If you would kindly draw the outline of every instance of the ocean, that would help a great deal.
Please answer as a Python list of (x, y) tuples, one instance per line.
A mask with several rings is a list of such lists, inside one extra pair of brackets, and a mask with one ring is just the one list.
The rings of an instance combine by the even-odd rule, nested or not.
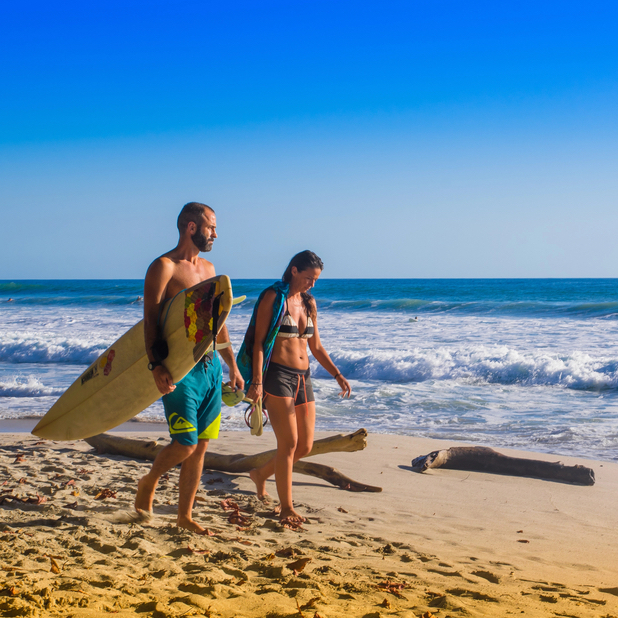
[[(430, 280), (343, 280), (323, 279), (315, 286), (321, 340), (338, 367), (353, 385), (352, 398), (340, 400), (337, 385), (315, 361), (311, 361), (317, 409), (317, 430), (347, 432), (363, 426), (373, 432), (409, 435), (614, 461), (618, 460), (618, 279)], [(64, 391), (102, 351), (142, 317), (142, 280), (0, 281), (0, 420), (42, 416)], [(228, 324), (235, 349), (239, 347), (257, 295), (271, 280), (234, 280), (234, 296), (247, 295), (247, 300), (232, 311)], [(242, 407), (223, 407), (223, 429), (245, 430)], [(162, 404), (158, 402), (138, 415), (138, 420), (163, 420)]]

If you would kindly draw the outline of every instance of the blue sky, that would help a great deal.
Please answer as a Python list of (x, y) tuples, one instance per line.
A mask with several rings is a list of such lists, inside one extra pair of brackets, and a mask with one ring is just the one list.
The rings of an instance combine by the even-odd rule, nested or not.
[(385, 2), (118, 2), (4, 3), (0, 9), (0, 278), (140, 278), (151, 260), (176, 243), (175, 219), (181, 206), (190, 199), (206, 202), (217, 210), (220, 237), (210, 255), (218, 270), (234, 277), (277, 277), (293, 253), (309, 247), (323, 257), (327, 277), (618, 277), (618, 120), (618, 71), (617, 4), (608, 2)]

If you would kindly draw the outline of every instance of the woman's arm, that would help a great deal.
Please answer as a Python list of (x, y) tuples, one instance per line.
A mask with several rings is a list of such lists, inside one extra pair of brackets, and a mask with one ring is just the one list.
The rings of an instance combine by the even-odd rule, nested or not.
[(268, 290), (259, 304), (256, 319), (252, 363), (252, 374), (251, 385), (247, 393), (247, 397), (255, 401), (262, 397), (263, 392), (262, 381), (262, 377), (264, 361), (264, 352), (263, 345), (266, 338), (273, 314), (273, 307), (276, 294), (274, 290)]
[(314, 335), (308, 341), (309, 347), (313, 355), (319, 363), (330, 375), (336, 379), (341, 389), (340, 396), (345, 397), (349, 397), (351, 393), (351, 386), (338, 369), (333, 362), (328, 353), (322, 345), (319, 334), (317, 319), (317, 313), (315, 313), (314, 326)]

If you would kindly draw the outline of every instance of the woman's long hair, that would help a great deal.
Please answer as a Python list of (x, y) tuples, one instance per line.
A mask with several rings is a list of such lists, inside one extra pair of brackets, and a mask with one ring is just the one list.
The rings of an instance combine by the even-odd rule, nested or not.
[[(282, 277), (282, 281), (286, 283), (290, 283), (292, 276), (292, 268), (296, 267), (298, 272), (313, 268), (323, 270), (324, 265), (321, 259), (313, 252), (309, 250), (305, 250), (295, 255), (289, 263)], [(314, 322), (317, 316), (316, 306), (312, 295), (307, 292), (301, 292), (302, 300), (306, 310), (307, 315), (311, 317)]]

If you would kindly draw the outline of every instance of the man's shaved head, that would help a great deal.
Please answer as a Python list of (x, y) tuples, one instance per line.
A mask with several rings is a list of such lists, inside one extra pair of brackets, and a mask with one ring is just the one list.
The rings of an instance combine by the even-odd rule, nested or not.
[(181, 234), (185, 232), (188, 224), (193, 221), (198, 227), (199, 226), (206, 211), (209, 211), (215, 214), (214, 209), (204, 204), (196, 202), (189, 202), (183, 206), (177, 220), (177, 225), (178, 229)]

